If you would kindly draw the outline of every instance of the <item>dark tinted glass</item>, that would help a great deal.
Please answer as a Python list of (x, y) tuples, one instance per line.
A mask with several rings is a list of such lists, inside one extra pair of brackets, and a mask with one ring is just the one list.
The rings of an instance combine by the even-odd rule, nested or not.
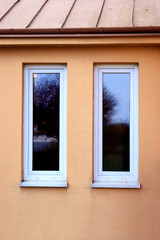
[(35, 73), (33, 76), (33, 170), (46, 171), (54, 171), (59, 170), (59, 105), (59, 85), (60, 75), (55, 73), (51, 74), (47, 74)]
[(130, 125), (130, 73), (104, 73), (103, 76), (103, 162), (102, 167), (103, 171), (129, 171), (130, 167), (129, 151), (129, 147), (130, 143), (129, 144), (130, 135), (129, 131)]

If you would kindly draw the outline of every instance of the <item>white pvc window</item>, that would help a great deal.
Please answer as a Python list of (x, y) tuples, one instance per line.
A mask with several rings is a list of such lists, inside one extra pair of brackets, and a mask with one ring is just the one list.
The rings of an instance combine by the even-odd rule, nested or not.
[(67, 69), (65, 65), (26, 65), (24, 68), (24, 100), (23, 131), (23, 165), (24, 173), (23, 180), (20, 184), (20, 186), (47, 187), (67, 187), (66, 176), (66, 164), (67, 160), (66, 147), (67, 109)]
[(141, 186), (138, 182), (138, 65), (118, 65), (99, 65), (95, 66), (94, 79), (94, 181), (91, 185), (92, 187), (125, 188), (138, 188)]

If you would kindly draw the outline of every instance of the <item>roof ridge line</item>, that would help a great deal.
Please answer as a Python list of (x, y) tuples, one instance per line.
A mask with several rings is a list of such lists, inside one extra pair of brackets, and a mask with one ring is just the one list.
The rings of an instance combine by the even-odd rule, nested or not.
[(66, 23), (67, 20), (76, 2), (76, 0), (74, 0), (74, 1), (65, 19), (64, 20), (64, 21), (61, 26), (61, 28), (63, 28), (65, 23)]
[(45, 1), (35, 15), (31, 20), (26, 26), (25, 28), (28, 28), (32, 23), (35, 19), (44, 6), (48, 1), (49, 0), (45, 0)]
[(10, 8), (4, 13), (0, 19), (0, 21), (6, 16), (17, 3), (21, 1), (20, 0), (16, 0)]

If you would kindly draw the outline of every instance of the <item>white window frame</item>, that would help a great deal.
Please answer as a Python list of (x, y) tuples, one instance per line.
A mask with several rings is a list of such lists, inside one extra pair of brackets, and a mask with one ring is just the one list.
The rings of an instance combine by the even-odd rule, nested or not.
[[(19, 182), (21, 187), (67, 187), (66, 175), (67, 155), (67, 69), (66, 65), (24, 65), (24, 102), (23, 125), (23, 181)], [(60, 112), (59, 133), (60, 137), (59, 150), (59, 171), (36, 171), (32, 170), (32, 165), (33, 135), (33, 73), (60, 73)]]
[[(138, 183), (138, 65), (119, 65), (117, 64), (109, 65), (96, 65), (94, 71), (94, 180), (91, 184), (91, 187), (100, 188), (140, 188), (140, 183)], [(120, 171), (102, 171), (102, 148), (103, 144), (102, 143), (103, 125), (102, 120), (103, 122), (103, 109), (102, 111), (103, 97), (102, 93), (103, 91), (103, 86), (102, 81), (103, 73), (130, 73), (130, 172)]]

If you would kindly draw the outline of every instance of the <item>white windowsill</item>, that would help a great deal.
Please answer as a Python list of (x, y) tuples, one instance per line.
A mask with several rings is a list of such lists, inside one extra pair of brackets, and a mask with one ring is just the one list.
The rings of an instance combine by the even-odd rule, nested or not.
[(25, 181), (20, 181), (19, 186), (22, 187), (62, 187), (67, 188), (67, 181), (59, 181), (55, 182), (54, 180), (54, 182), (50, 181), (29, 181), (23, 180)]
[(92, 182), (91, 184), (91, 188), (140, 188), (140, 183), (138, 182)]

